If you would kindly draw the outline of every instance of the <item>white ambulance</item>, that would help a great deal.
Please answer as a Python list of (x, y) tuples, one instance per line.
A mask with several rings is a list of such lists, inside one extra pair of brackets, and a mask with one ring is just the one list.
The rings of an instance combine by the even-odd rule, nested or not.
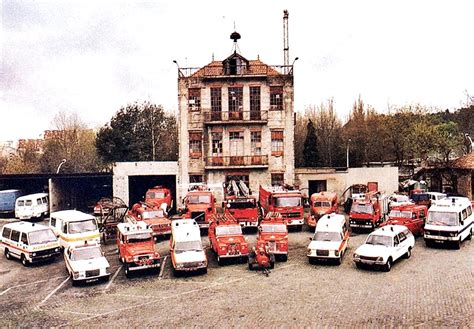
[(207, 266), (208, 264), (206, 255), (202, 245), (199, 225), (197, 223), (194, 219), (177, 219), (172, 221), (170, 244), (171, 259), (175, 275), (184, 272), (199, 271), (203, 273), (207, 273)]
[(47, 215), (49, 211), (48, 193), (37, 193), (33, 194), (22, 196), (16, 199), (15, 208), (15, 217), (24, 220), (22, 219), (42, 218)]
[(75, 210), (65, 210), (51, 213), (49, 225), (57, 236), (58, 236), (59, 242), (62, 248), (66, 248), (70, 246), (78, 246), (83, 244), (86, 242), (100, 244), (100, 235), (96, 218), (94, 216)]

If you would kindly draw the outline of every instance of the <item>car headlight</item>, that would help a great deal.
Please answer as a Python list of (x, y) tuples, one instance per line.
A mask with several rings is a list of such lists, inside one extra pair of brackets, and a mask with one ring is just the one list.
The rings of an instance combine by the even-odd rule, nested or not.
[(59, 252), (59, 248), (55, 248), (54, 250), (55, 252)]
[(307, 251), (308, 255), (311, 254), (312, 250), (313, 249), (308, 248)]
[(184, 267), (184, 264), (180, 263), (176, 265), (176, 269), (177, 267), (179, 269)]
[(360, 255), (356, 253), (354, 253), (353, 258), (355, 259), (359, 259), (360, 257)]
[(456, 235), (456, 233), (450, 233), (450, 237), (455, 237)]
[(337, 250), (335, 250), (334, 253), (336, 257), (339, 256), (339, 251)]
[(35, 251), (33, 254), (32, 252), (32, 256), (35, 257), (36, 255)]

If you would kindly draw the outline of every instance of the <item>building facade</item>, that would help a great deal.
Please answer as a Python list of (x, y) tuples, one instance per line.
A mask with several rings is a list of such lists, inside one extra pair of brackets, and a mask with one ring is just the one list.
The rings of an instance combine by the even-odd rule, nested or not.
[(257, 192), (259, 184), (266, 185), (283, 183), (292, 185), (294, 178), (294, 106), (293, 65), (269, 66), (258, 59), (249, 61), (235, 50), (230, 56), (222, 61), (213, 61), (202, 68), (179, 68), (178, 85), (178, 95), (179, 113), (178, 122), (179, 144), (179, 167), (177, 195), (181, 198), (186, 194), (189, 183), (204, 182), (212, 189), (219, 201), (223, 197), (222, 183), (232, 178), (242, 179), (249, 185), (252, 191)]

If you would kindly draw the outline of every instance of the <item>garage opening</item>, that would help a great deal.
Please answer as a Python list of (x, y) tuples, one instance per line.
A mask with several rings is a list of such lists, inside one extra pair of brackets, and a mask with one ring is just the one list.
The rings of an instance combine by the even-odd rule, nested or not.
[(48, 175), (43, 175), (24, 174), (22, 175), (2, 175), (0, 178), (0, 190), (15, 189), (21, 190), (23, 194), (30, 194), (44, 192), (48, 193)]
[(327, 181), (325, 180), (309, 180), (308, 183), (309, 195), (310, 197), (313, 193), (317, 193), (323, 191), (327, 191)]
[(176, 175), (141, 175), (139, 176), (128, 176), (129, 184), (129, 207), (138, 202), (143, 200), (147, 190), (155, 186), (160, 185), (169, 188), (171, 192), (173, 200), (173, 206), (171, 211), (173, 214), (176, 210)]
[(50, 193), (51, 211), (55, 211), (71, 209), (76, 209), (88, 213), (92, 213), (94, 206), (99, 199), (103, 197), (112, 197), (112, 175), (82, 175), (64, 176), (59, 176), (51, 178)]

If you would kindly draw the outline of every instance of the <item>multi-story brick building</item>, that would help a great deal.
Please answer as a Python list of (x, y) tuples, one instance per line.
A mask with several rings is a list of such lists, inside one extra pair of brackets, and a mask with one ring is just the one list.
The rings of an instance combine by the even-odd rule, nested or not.
[(179, 111), (178, 125), (179, 141), (179, 152), (178, 197), (184, 196), (190, 182), (204, 182), (214, 190), (218, 199), (222, 198), (222, 183), (232, 177), (240, 178), (247, 182), (252, 190), (256, 192), (259, 185), (282, 184), (293, 184), (294, 176), (294, 106), (293, 69), (292, 65), (269, 66), (258, 59), (248, 60), (237, 52), (235, 46), (235, 51), (227, 58), (222, 61), (214, 60), (202, 68), (179, 68), (178, 85)]

